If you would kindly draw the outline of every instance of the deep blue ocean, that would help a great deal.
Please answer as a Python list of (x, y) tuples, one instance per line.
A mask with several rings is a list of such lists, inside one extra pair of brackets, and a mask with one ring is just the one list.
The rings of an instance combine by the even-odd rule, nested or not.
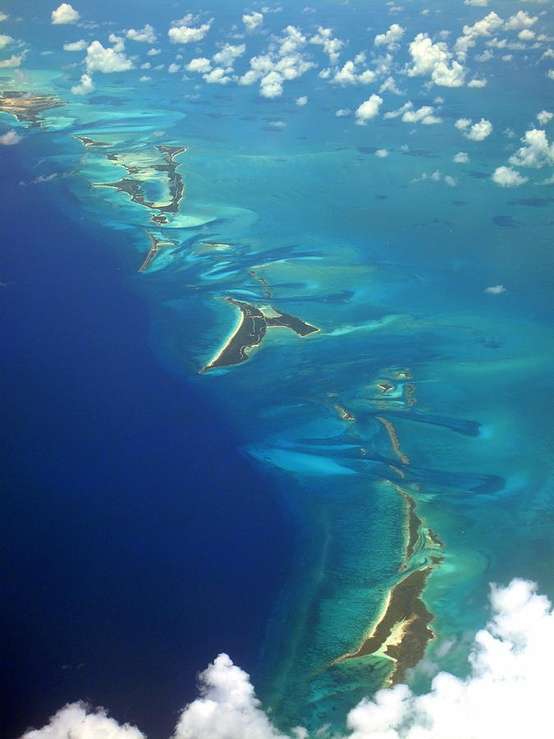
[(0, 216), (5, 226), (0, 264), (2, 313), (3, 386), (1, 535), (3, 564), (1, 625), (2, 679), (1, 736), (15, 736), (30, 725), (40, 725), (65, 702), (81, 699), (110, 707), (121, 719), (136, 722), (153, 737), (170, 735), (180, 706), (195, 696), (196, 675), (224, 646), (248, 669), (255, 665), (272, 602), (289, 565), (293, 532), (275, 499), (270, 480), (239, 451), (236, 437), (214, 405), (196, 389), (163, 369), (148, 346), (149, 318), (144, 301), (131, 291), (125, 271), (126, 240), (100, 226), (92, 230), (63, 218), (43, 189), (18, 187), (25, 174), (19, 164), (20, 153), (5, 147), (0, 185)]

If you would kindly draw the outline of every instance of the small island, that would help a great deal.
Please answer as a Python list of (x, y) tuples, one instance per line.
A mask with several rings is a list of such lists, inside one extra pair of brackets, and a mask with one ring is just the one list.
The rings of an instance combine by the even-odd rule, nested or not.
[[(179, 155), (187, 150), (185, 146), (177, 146), (159, 145), (155, 148), (163, 155), (163, 161), (139, 165), (127, 163), (124, 158), (116, 153), (107, 154), (107, 158), (121, 166), (126, 170), (128, 176), (114, 182), (100, 183), (95, 183), (94, 186), (100, 188), (112, 188), (124, 193), (135, 203), (150, 210), (156, 211), (151, 220), (158, 225), (165, 225), (168, 221), (166, 213), (174, 214), (178, 212), (185, 192), (184, 178), (177, 170), (178, 164), (176, 160)], [(169, 197), (167, 202), (154, 202), (147, 200), (142, 182), (152, 177), (151, 171), (162, 174), (166, 178)]]
[(0, 111), (6, 113), (13, 115), (18, 121), (29, 123), (33, 126), (41, 126), (40, 115), (46, 111), (63, 106), (63, 102), (59, 99), (52, 95), (34, 95), (20, 91), (3, 91), (0, 95)]
[(225, 301), (239, 309), (241, 314), (238, 325), (223, 347), (209, 363), (204, 367), (204, 371), (239, 364), (247, 360), (253, 348), (259, 346), (262, 342), (267, 330), (273, 328), (287, 328), (303, 338), (320, 330), (316, 327), (307, 323), (296, 317), (277, 311), (271, 307), (258, 308), (248, 303), (227, 297)]

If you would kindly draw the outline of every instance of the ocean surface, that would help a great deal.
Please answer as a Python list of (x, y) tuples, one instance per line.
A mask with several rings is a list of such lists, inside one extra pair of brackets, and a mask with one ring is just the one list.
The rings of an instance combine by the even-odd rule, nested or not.
[[(0, 113), (0, 125), (21, 135), (18, 145), (0, 147), (0, 212), (4, 234), (0, 260), (4, 399), (1, 521), (6, 568), (2, 579), (3, 735), (16, 736), (30, 725), (40, 726), (64, 703), (83, 698), (156, 737), (169, 736), (182, 705), (195, 698), (196, 673), (223, 650), (252, 675), (258, 694), (279, 726), (341, 727), (347, 710), (398, 674), (423, 691), (435, 665), (463, 675), (470, 637), (485, 621), (488, 584), (526, 576), (554, 596), (551, 398), (554, 392), (552, 205), (552, 160), (516, 188), (499, 187), (490, 175), (514, 153), (539, 111), (552, 106), (554, 84), (541, 57), (549, 41), (475, 64), (488, 81), (487, 88), (429, 86), (419, 77), (395, 72), (403, 95), (382, 92), (384, 109), (432, 107), (442, 123), (423, 125), (381, 115), (358, 126), (352, 113), (374, 88), (331, 85), (313, 68), (285, 85), (285, 94), (267, 100), (252, 86), (201, 84), (201, 78), (141, 68), (148, 45), (132, 45), (135, 69), (119, 74), (94, 74), (95, 90), (85, 97), (73, 94), (83, 56), (61, 51), (61, 42), (97, 38), (149, 23), (162, 30), (185, 11), (168, 3), (82, 3), (81, 15), (101, 25), (58, 29), (39, 15), (34, 2), (5, 3), (7, 33), (23, 35), (30, 46), (23, 68), (0, 70), (0, 90), (52, 97), (64, 104), (44, 110), (35, 122)], [(414, 33), (437, 34), (447, 26), (455, 36), (487, 10), (435, 2), (430, 15), (416, 2), (390, 16), (384, 7), (316, 2), (312, 13), (289, 2), (266, 17), (267, 32), (246, 37), (249, 59), (291, 24), (315, 34), (318, 23), (349, 39), (343, 62), (396, 20)], [(223, 41), (242, 42), (239, 2), (186, 9), (214, 19), (210, 36), (190, 50), (159, 41), (163, 65), (216, 54)], [(394, 612), (394, 589), (411, 574), (424, 576), (388, 635), (401, 654), (357, 653), (381, 618)], [(453, 124), (461, 118), (492, 120), (495, 131), (483, 141), (470, 140)], [(254, 310), (246, 352), (230, 355)], [(551, 8), (546, 4), (539, 24), (545, 34), (553, 32)], [(495, 11), (507, 18), (520, 7), (505, 1)], [(459, 151), (468, 152), (468, 163), (452, 162)]]

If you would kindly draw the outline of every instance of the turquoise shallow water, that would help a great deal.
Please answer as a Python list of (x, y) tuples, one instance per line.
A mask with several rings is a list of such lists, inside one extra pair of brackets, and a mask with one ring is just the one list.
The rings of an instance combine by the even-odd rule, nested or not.
[[(423, 597), (435, 620), (426, 658), (456, 672), (464, 669), (468, 634), (483, 623), (488, 583), (517, 575), (538, 580), (545, 591), (554, 592), (551, 571), (552, 446), (554, 441), (549, 409), (553, 389), (551, 187), (530, 183), (514, 191), (494, 186), (489, 175), (518, 145), (502, 132), (509, 126), (519, 137), (548, 99), (532, 65), (495, 61), (487, 68), (488, 90), (425, 88), (420, 80), (402, 76), (402, 86), (419, 107), (442, 95), (442, 125), (411, 126), (381, 117), (363, 127), (333, 114), (338, 107), (356, 107), (366, 91), (327, 87), (314, 72), (292, 89), (311, 98), (306, 108), (295, 105), (293, 92), (273, 101), (261, 100), (251, 88), (198, 86), (166, 75), (147, 82), (106, 75), (94, 96), (81, 99), (69, 96), (71, 71), (58, 73), (45, 56), (44, 71), (29, 68), (24, 79), (7, 75), (4, 86), (59, 95), (67, 104), (44, 118), (45, 128), (29, 135), (28, 157), (43, 175), (55, 172), (56, 206), (65, 217), (103, 225), (124, 234), (127, 246), (120, 258), (130, 284), (150, 307), (152, 347), (163, 366), (218, 404), (236, 431), (242, 453), (269, 476), (296, 528), (292, 568), (283, 591), (276, 594), (255, 677), (258, 692), (280, 724), (337, 725), (355, 702), (384, 683), (391, 663), (377, 655), (334, 664), (335, 659), (359, 647), (405, 563), (406, 509), (396, 485), (412, 497), (420, 517), (443, 541), (443, 560), (431, 575)], [(238, 314), (225, 297), (292, 314), (320, 330), (303, 338), (283, 328), (268, 330), (262, 345), (242, 365), (202, 373), (236, 327)], [(121, 161), (138, 170), (149, 200), (164, 196), (164, 183), (151, 169), (160, 163), (159, 143), (188, 147), (176, 160), (186, 188), (181, 208), (164, 223), (152, 224), (152, 212), (114, 189), (92, 187), (126, 176)], [(353, 49), (362, 42), (359, 5), (342, 10), (323, 2), (318, 12), (349, 32)], [(452, 124), (460, 117), (494, 119), (495, 134), (483, 144), (464, 140)], [(144, 272), (139, 272), (153, 237), (166, 244)], [(429, 549), (420, 543), (407, 569), (420, 568), (429, 561)], [(425, 688), (428, 673), (417, 666), (410, 680)], [(460, 150), (469, 151), (470, 163), (456, 166), (451, 159)], [(75, 136), (87, 136), (108, 146), (84, 148)], [(371, 28), (385, 25), (378, 12), (363, 19)], [(420, 24), (419, 9), (406, 13), (406, 24)], [(390, 96), (386, 108), (398, 108), (406, 98)], [(431, 32), (443, 27), (432, 17), (423, 26)], [(496, 296), (483, 290), (503, 284), (507, 291)], [(390, 155), (376, 158), (374, 151), (385, 146)], [(453, 188), (444, 181), (445, 174), (457, 179)], [(232, 17), (231, 3), (219, 11)]]

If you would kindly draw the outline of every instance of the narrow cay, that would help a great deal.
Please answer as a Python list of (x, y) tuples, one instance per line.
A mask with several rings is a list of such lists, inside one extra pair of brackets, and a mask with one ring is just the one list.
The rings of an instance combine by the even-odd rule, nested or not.
[(404, 680), (406, 671), (416, 665), (423, 656), (428, 642), (434, 638), (434, 633), (429, 626), (434, 617), (422, 601), (422, 593), (433, 567), (427, 566), (408, 575), (392, 588), (385, 605), (384, 612), (377, 624), (358, 649), (339, 658), (337, 662), (373, 655), (388, 657), (394, 661), (394, 668), (388, 678), (387, 683), (393, 685)]

